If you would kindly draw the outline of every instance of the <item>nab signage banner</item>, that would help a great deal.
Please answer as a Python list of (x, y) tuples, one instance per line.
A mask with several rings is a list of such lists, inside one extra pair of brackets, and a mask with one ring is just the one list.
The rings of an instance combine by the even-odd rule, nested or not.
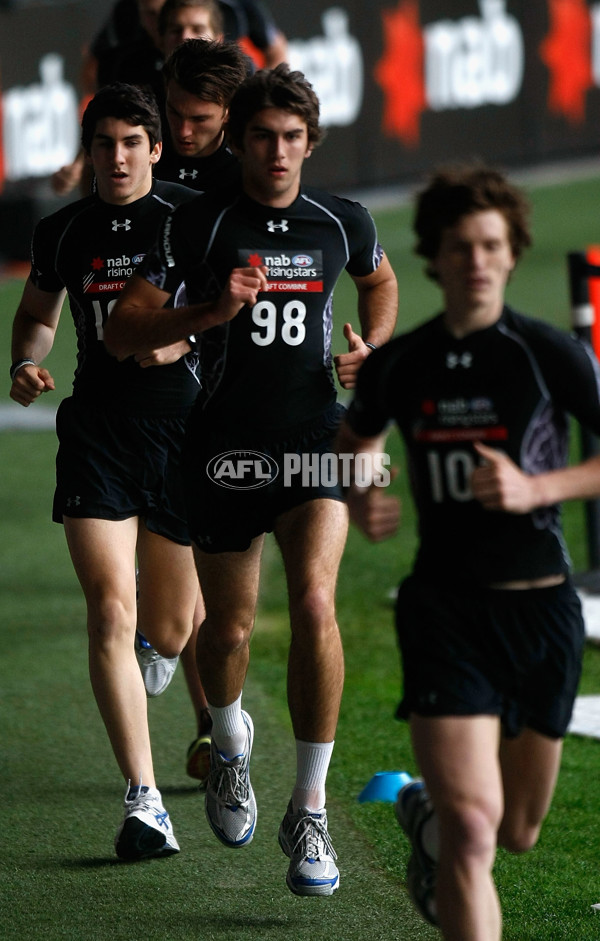
[[(335, 189), (349, 189), (412, 180), (442, 160), (478, 156), (509, 166), (597, 153), (600, 143), (600, 0), (388, 0), (303, 0), (301, 17), (295, 0), (279, 0), (268, 4), (289, 41), (290, 64), (306, 73), (319, 95), (327, 137), (306, 164), (306, 182)], [(78, 147), (81, 95), (78, 80), (82, 49), (92, 36), (89, 0), (78, 3), (12, 6), (0, 13), (0, 206), (13, 187), (45, 178), (73, 157)]]
[(329, 185), (362, 186), (413, 179), (435, 163), (454, 158), (478, 156), (507, 165), (545, 161), (597, 152), (600, 140), (600, 3), (581, 0), (396, 0), (374, 3), (348, 1), (329, 6), (305, 0), (300, 26), (295, 5), (279, 2), (276, 16), (290, 38), (290, 62), (309, 76), (319, 94), (328, 137), (306, 167), (313, 181)]

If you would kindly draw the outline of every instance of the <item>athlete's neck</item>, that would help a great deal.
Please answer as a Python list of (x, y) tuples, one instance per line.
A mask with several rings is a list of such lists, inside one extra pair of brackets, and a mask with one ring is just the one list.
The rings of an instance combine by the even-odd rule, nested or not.
[(492, 326), (501, 318), (504, 303), (499, 306), (474, 306), (474, 308), (457, 310), (448, 305), (443, 315), (443, 321), (448, 332), (458, 339)]
[(300, 185), (291, 189), (287, 189), (280, 194), (275, 194), (269, 189), (257, 186), (245, 180), (243, 188), (246, 195), (259, 204), (267, 207), (285, 210), (289, 208), (297, 199), (300, 193)]

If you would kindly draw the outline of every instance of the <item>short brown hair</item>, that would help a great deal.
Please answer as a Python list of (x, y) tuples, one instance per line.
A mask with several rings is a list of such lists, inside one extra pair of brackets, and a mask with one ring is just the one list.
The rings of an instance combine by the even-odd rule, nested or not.
[[(479, 162), (475, 163), (450, 165), (438, 168), (431, 177), (426, 187), (418, 194), (413, 228), (417, 236), (414, 252), (430, 261), (435, 259), (439, 250), (443, 230), (453, 227), (463, 216), (486, 210), (498, 210), (506, 219), (511, 247), (515, 259), (519, 258), (525, 248), (532, 243), (529, 225), (530, 205), (523, 191), (509, 181), (500, 170)], [(435, 279), (434, 273), (429, 266), (426, 273)]]
[(151, 151), (162, 136), (160, 114), (157, 102), (152, 92), (135, 85), (123, 83), (113, 83), (100, 89), (89, 102), (83, 114), (81, 140), (84, 151), (89, 154), (96, 127), (100, 120), (107, 117), (115, 118), (124, 121), (132, 126), (142, 126), (148, 135)]
[(241, 150), (246, 127), (256, 113), (271, 108), (283, 110), (299, 116), (307, 125), (309, 142), (313, 148), (321, 142), (323, 135), (319, 122), (320, 110), (319, 101), (313, 87), (300, 71), (290, 71), (288, 64), (282, 63), (271, 70), (263, 69), (246, 79), (237, 90), (231, 102), (227, 129), (228, 135), (234, 146)]
[(162, 73), (166, 90), (170, 82), (175, 82), (186, 91), (204, 101), (211, 101), (227, 108), (234, 93), (248, 73), (248, 59), (236, 42), (228, 42), (217, 40), (191, 39), (184, 42), (173, 51), (164, 64)]

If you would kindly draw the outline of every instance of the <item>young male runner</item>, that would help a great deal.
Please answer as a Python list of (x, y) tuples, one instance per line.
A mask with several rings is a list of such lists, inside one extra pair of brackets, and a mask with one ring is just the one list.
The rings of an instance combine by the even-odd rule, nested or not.
[(175, 49), (182, 43), (194, 39), (213, 39), (224, 40), (224, 19), (218, 0), (166, 0), (160, 10), (158, 20), (158, 30), (163, 54), (167, 59)]
[(139, 619), (149, 643), (168, 659), (178, 656), (190, 633), (198, 588), (178, 479), (180, 450), (185, 420), (198, 390), (196, 356), (181, 357), (191, 349), (186, 341), (163, 351), (149, 347), (125, 363), (118, 363), (105, 349), (103, 336), (106, 320), (129, 274), (141, 262), (165, 214), (196, 194), (182, 186), (152, 180), (152, 171), (161, 154), (161, 121), (155, 99), (133, 85), (113, 85), (100, 90), (88, 105), (82, 120), (82, 144), (95, 173), (97, 194), (76, 202), (40, 221), (33, 235), (31, 270), (13, 323), (11, 397), (26, 407), (55, 384), (42, 362), (51, 350), (64, 299), (67, 294), (77, 333), (78, 355), (72, 395), (63, 400), (56, 415), (59, 444), (53, 520), (63, 523), (71, 557), (87, 602), (90, 676), (94, 692), (120, 770), (128, 783), (124, 817), (115, 841), (117, 854), (127, 861), (175, 853), (179, 848), (155, 781), (148, 726), (146, 695), (134, 648), (136, 629), (136, 555), (139, 572)]
[(417, 250), (443, 294), (443, 312), (371, 356), (359, 373), (356, 392), (338, 440), (339, 452), (368, 452), (391, 418), (397, 423), (407, 448), (411, 485), (418, 511), (420, 542), (412, 573), (402, 582), (397, 601), (396, 624), (403, 661), (404, 695), (397, 714), (409, 720), (416, 759), (424, 778), (402, 788), (395, 811), (414, 848), (408, 867), (408, 888), (420, 913), (440, 928), (446, 941), (500, 941), (501, 912), (492, 874), (497, 844), (517, 853), (533, 848), (550, 805), (580, 674), (584, 631), (579, 600), (569, 577), (569, 560), (560, 525), (560, 501), (596, 497), (600, 494), (600, 457), (567, 468), (569, 413), (597, 434), (600, 430), (599, 368), (591, 348), (574, 337), (514, 311), (504, 301), (506, 285), (524, 248), (530, 243), (526, 200), (521, 192), (492, 167), (443, 167), (419, 195), (415, 218)]
[[(227, 145), (224, 130), (230, 99), (247, 74), (247, 58), (237, 43), (205, 39), (188, 39), (172, 52), (163, 68), (166, 119), (168, 124), (160, 163), (155, 175), (162, 179), (184, 183), (195, 190), (209, 193), (237, 190), (241, 184), (240, 164)], [(186, 758), (186, 773), (202, 783), (206, 783), (209, 767), (211, 720), (196, 663), (197, 630), (205, 614), (199, 598), (191, 636), (180, 657), (197, 722), (196, 735), (188, 747)], [(206, 13), (209, 7), (196, 5), (200, 0), (167, 0), (161, 11), (161, 30), (174, 22), (179, 13)], [(156, 670), (161, 665), (155, 657)]]
[(231, 97), (248, 74), (247, 59), (237, 43), (203, 39), (189, 39), (175, 49), (165, 63), (163, 70), (165, 101), (165, 112), (169, 132), (157, 174), (159, 178), (180, 182), (198, 191), (207, 192), (239, 186), (241, 178), (239, 162), (228, 147), (225, 137), (225, 129)]
[[(228, 847), (249, 845), (255, 830), (256, 804), (248, 772), (254, 725), (241, 703), (256, 605), (264, 532), (274, 531), (286, 572), (292, 633), (288, 669), (288, 699), (297, 750), (297, 777), (279, 833), (279, 842), (290, 860), (286, 884), (298, 895), (332, 895), (340, 878), (327, 828), (325, 781), (333, 746), (343, 682), (343, 656), (334, 603), (336, 578), (347, 532), (347, 513), (341, 489), (318, 479), (287, 478), (283, 470), (290, 456), (312, 459), (328, 451), (339, 420), (331, 356), (332, 294), (339, 275), (346, 268), (356, 285), (362, 337), (345, 327), (351, 350), (336, 362), (348, 385), (371, 348), (390, 338), (397, 313), (397, 284), (368, 212), (358, 204), (301, 185), (302, 166), (320, 139), (318, 99), (302, 74), (283, 66), (257, 73), (242, 84), (231, 101), (228, 127), (232, 146), (242, 163), (243, 193), (229, 200), (200, 196), (188, 211), (183, 206), (166, 221), (155, 252), (131, 280), (108, 325), (108, 347), (121, 358), (134, 354), (143, 345), (167, 344), (199, 332), (204, 386), (188, 427), (185, 464), (186, 498), (207, 615), (199, 633), (198, 664), (213, 718), (211, 769), (206, 796), (206, 813), (216, 836)], [(184, 277), (190, 306), (171, 310), (162, 308), (176, 281)]]

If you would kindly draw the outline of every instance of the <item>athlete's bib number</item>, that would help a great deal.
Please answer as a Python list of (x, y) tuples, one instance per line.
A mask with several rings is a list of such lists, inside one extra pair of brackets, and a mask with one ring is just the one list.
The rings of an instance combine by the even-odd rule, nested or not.
[[(291, 346), (298, 346), (304, 341), (306, 333), (304, 322), (306, 315), (306, 306), (301, 301), (291, 300), (283, 306), (280, 328), (281, 340)], [(278, 313), (276, 305), (271, 301), (265, 300), (256, 304), (252, 310), (252, 321), (261, 329), (251, 332), (251, 338), (254, 343), (260, 346), (267, 346), (273, 343), (277, 335), (278, 323)]]
[(470, 482), (472, 473), (475, 467), (473, 456), (469, 451), (457, 450), (442, 454), (435, 451), (427, 451), (427, 459), (431, 484), (432, 498), (434, 502), (440, 503), (449, 498), (456, 501), (465, 502), (473, 498)]

